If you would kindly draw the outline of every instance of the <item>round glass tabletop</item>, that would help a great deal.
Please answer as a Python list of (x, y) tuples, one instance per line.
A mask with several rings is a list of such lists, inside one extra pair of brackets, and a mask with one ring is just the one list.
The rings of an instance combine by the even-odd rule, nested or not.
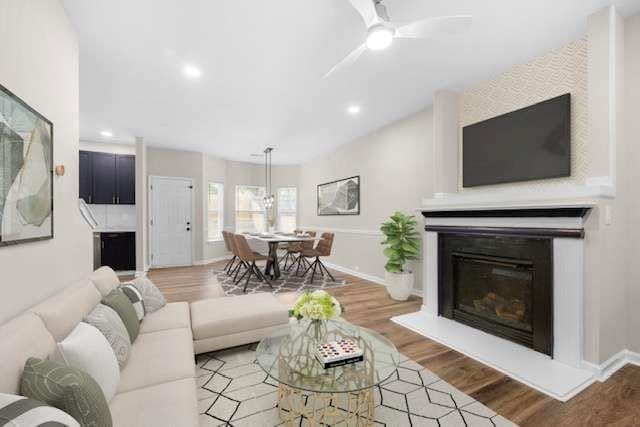
[[(399, 359), (399, 355), (393, 343), (383, 336), (371, 330), (353, 325), (343, 320), (330, 320), (321, 324), (305, 321), (301, 321), (278, 329), (260, 342), (257, 348), (257, 362), (275, 380), (291, 387), (311, 392), (326, 393), (341, 393), (354, 392), (375, 386), (387, 379), (396, 370)], [(316, 346), (321, 343), (340, 340), (344, 338), (350, 338), (355, 341), (364, 354), (364, 361), (325, 369), (315, 357)]]

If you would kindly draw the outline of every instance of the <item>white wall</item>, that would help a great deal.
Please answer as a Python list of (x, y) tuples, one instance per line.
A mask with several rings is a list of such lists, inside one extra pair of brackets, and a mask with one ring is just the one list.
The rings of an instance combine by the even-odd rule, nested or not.
[[(386, 261), (382, 253), (380, 225), (389, 215), (398, 210), (413, 214), (420, 205), (422, 197), (431, 197), (433, 193), (433, 147), (432, 110), (428, 108), (340, 147), (332, 152), (301, 165), (299, 198), (300, 208), (300, 224), (306, 229), (336, 233), (332, 255), (328, 262), (380, 279), (384, 278), (384, 266)], [(361, 187), (360, 192), (361, 201), (360, 216), (317, 216), (316, 185), (360, 174)], [(421, 288), (420, 267), (418, 262), (414, 269), (417, 273), (416, 288)]]
[[(193, 207), (192, 247), (193, 261), (203, 260), (203, 249), (206, 238), (203, 227), (204, 201), (202, 195), (203, 190), (204, 156), (202, 153), (186, 151), (155, 148), (147, 147), (147, 171), (148, 177), (154, 176), (177, 177), (190, 178), (193, 182), (194, 187), (192, 199)], [(149, 192), (149, 200), (151, 200), (152, 192)], [(149, 216), (153, 215), (150, 209)], [(148, 206), (153, 206), (150, 202)]]
[(78, 80), (78, 44), (75, 32), (67, 17), (62, 4), (56, 0), (3, 0), (0, 4), (0, 83), (54, 123), (54, 164), (65, 164), (66, 176), (54, 178), (54, 238), (50, 240), (0, 248), (0, 270), (2, 274), (3, 296), (0, 300), (0, 322), (6, 320), (72, 282), (86, 276), (92, 269), (92, 236), (88, 225), (82, 220), (77, 206), (78, 192), (78, 141), (79, 137)]
[[(231, 161), (222, 159), (197, 152), (163, 149), (147, 147), (147, 176), (155, 175), (192, 178), (194, 185), (194, 198), (193, 239), (192, 244), (193, 254), (193, 263), (198, 264), (206, 263), (227, 256), (227, 252), (222, 241), (208, 241), (207, 218), (208, 181), (222, 183), (224, 187), (224, 228), (230, 231), (235, 231), (235, 189), (237, 185), (264, 185), (264, 166), (260, 164)], [(273, 166), (272, 182), (274, 190), (280, 186), (297, 186), (299, 166)]]
[(624, 161), (627, 166), (627, 173), (618, 181), (624, 180), (628, 189), (627, 206), (627, 235), (624, 240), (627, 253), (625, 261), (628, 266), (627, 291), (626, 295), (628, 331), (627, 341), (631, 350), (640, 352), (640, 288), (640, 269), (638, 269), (636, 257), (640, 243), (640, 191), (638, 187), (640, 180), (640, 129), (640, 120), (638, 120), (638, 105), (640, 101), (640, 14), (627, 19), (625, 23), (625, 136), (627, 150), (624, 157)]

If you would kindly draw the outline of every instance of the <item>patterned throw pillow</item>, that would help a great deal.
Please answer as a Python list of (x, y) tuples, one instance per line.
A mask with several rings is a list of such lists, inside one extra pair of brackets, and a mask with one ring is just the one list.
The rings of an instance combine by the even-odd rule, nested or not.
[(109, 343), (115, 354), (121, 369), (125, 366), (128, 359), (131, 348), (131, 343), (129, 335), (126, 328), (119, 315), (111, 308), (102, 304), (98, 304), (84, 319), (85, 322), (97, 328), (105, 337)]
[(39, 401), (17, 395), (0, 393), (0, 424), (9, 427), (26, 427), (39, 426), (62, 427), (81, 427), (73, 417), (58, 409), (45, 404)]
[(115, 289), (102, 299), (102, 303), (112, 308), (120, 317), (126, 328), (130, 338), (132, 344), (138, 336), (140, 325), (136, 312), (131, 302), (123, 292), (119, 289)]
[(143, 303), (143, 299), (141, 294), (136, 287), (131, 284), (125, 284), (120, 287), (124, 293), (130, 300), (136, 312), (139, 321), (141, 321), (145, 314), (145, 308)]
[(89, 375), (78, 369), (55, 362), (36, 358), (29, 358), (25, 365), (21, 380), (21, 394), (28, 397), (58, 408), (75, 418), (82, 426), (105, 427), (112, 427), (112, 420), (109, 407), (101, 388)]
[(127, 283), (134, 286), (141, 293), (146, 313), (153, 313), (166, 305), (166, 300), (160, 291), (146, 275)]

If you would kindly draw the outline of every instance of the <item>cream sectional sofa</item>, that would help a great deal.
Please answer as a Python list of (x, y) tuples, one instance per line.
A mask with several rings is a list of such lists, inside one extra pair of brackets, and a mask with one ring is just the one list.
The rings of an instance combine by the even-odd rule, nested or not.
[[(198, 353), (251, 342), (258, 340), (271, 330), (287, 322), (287, 307), (270, 294), (262, 294), (204, 300), (196, 303), (195, 319), (189, 304), (184, 302), (169, 303), (159, 310), (146, 316), (141, 323), (140, 334), (132, 346), (128, 362), (122, 370), (117, 392), (110, 404), (114, 426), (198, 426), (198, 418), (194, 354), (193, 325), (199, 334)], [(101, 300), (103, 296), (119, 284), (117, 277), (110, 269), (100, 268), (89, 278), (72, 285), (0, 327), (0, 392), (19, 394), (19, 382), (25, 362), (30, 357), (55, 358), (57, 350), (56, 342), (63, 340)], [(222, 330), (215, 325), (224, 325)]]

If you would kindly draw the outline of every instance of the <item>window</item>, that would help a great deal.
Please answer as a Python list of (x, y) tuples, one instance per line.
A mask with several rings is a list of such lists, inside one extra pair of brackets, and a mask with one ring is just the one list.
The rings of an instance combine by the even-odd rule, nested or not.
[(297, 187), (284, 187), (282, 188), (278, 188), (277, 193), (278, 230), (280, 231), (289, 233), (294, 231), (297, 225)]
[(265, 232), (267, 229), (264, 208), (265, 187), (255, 186), (243, 186), (241, 185), (236, 187), (236, 232), (240, 233), (245, 232)]
[(220, 240), (223, 228), (223, 197), (224, 199), (223, 183), (208, 182), (208, 207), (207, 216), (208, 240), (211, 241)]

